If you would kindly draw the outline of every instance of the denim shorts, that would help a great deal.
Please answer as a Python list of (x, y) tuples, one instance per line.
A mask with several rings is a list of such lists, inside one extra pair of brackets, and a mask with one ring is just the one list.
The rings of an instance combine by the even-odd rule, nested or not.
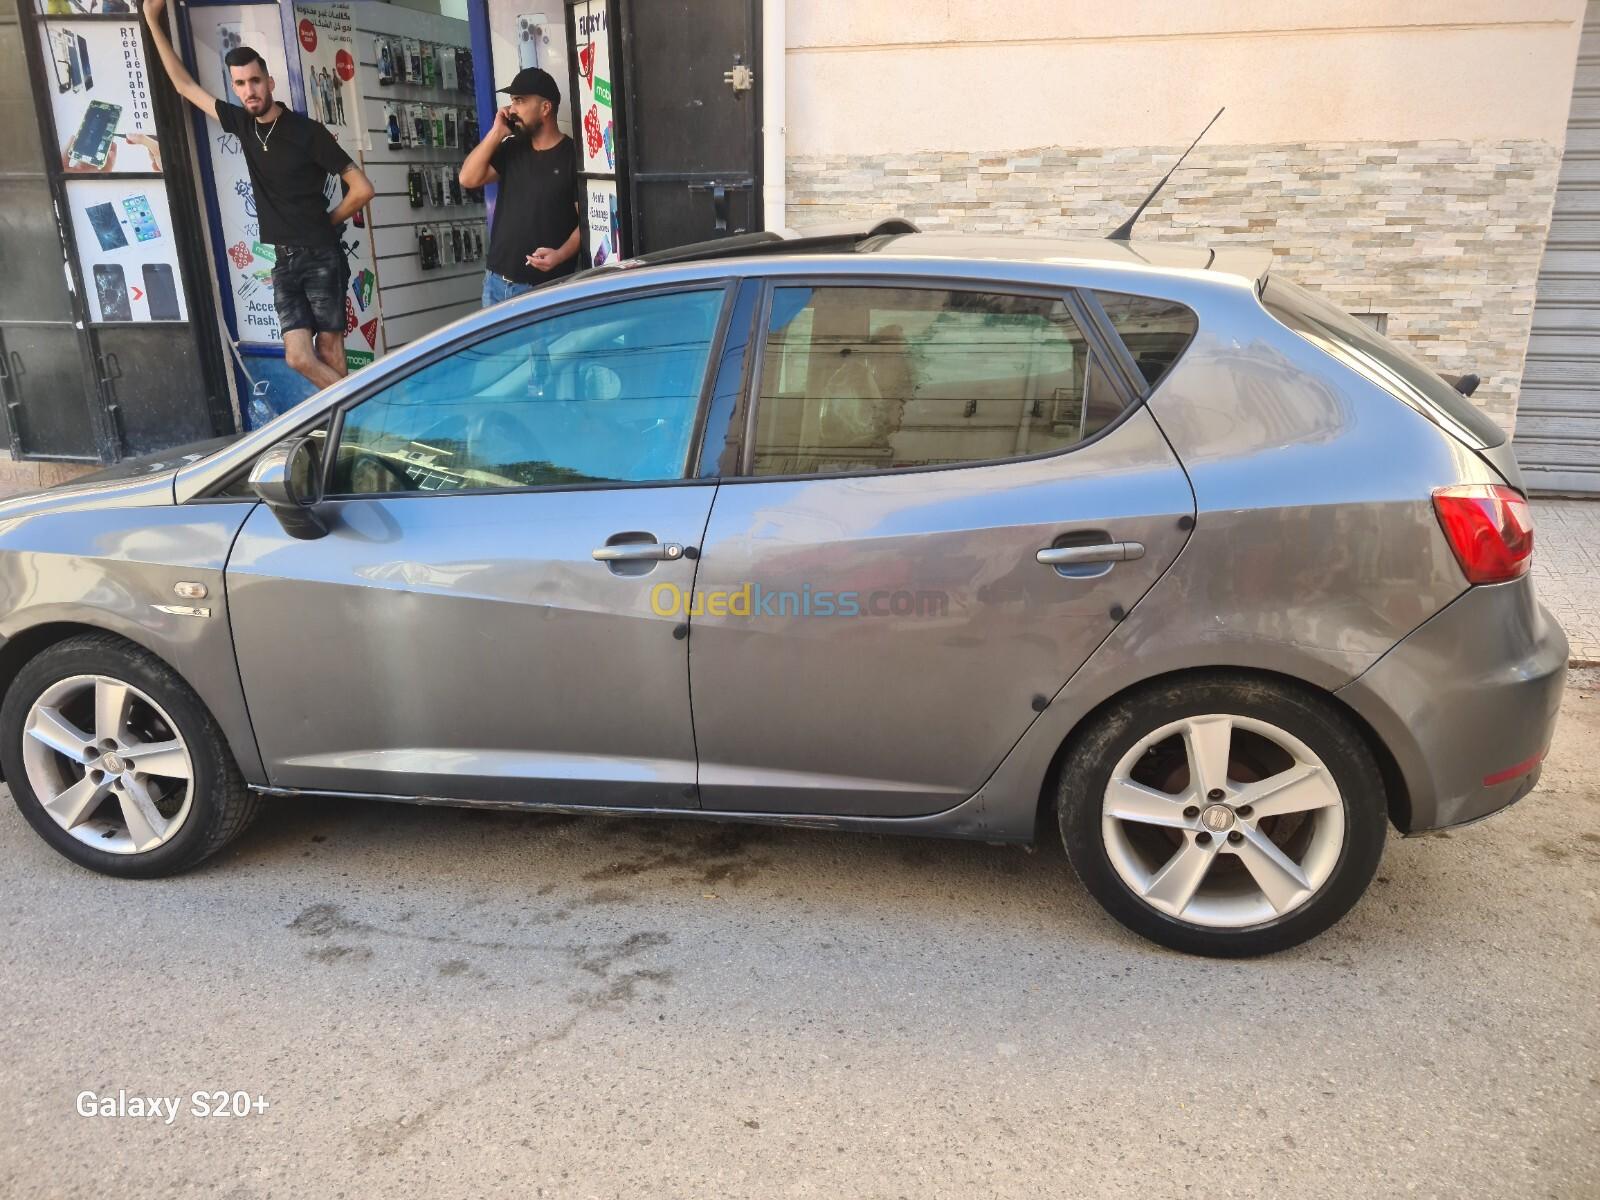
[(344, 294), (350, 279), (349, 265), (341, 246), (309, 247), (278, 245), (272, 278), (274, 299), (280, 330), (283, 334), (296, 329), (343, 334), (346, 326)]

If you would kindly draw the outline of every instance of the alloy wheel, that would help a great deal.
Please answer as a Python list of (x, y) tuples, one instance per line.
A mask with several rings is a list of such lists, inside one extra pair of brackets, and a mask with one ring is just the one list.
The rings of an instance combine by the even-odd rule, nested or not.
[(1211, 714), (1177, 720), (1146, 735), (1117, 762), (1103, 798), (1101, 830), (1110, 863), (1124, 884), (1146, 904), (1177, 920), (1205, 927), (1244, 928), (1280, 919), (1307, 903), (1333, 874), (1346, 840), (1345, 812), (1340, 791), (1327, 767), (1305, 744), (1269, 722), (1235, 715)]
[(53, 683), (33, 702), (23, 729), (23, 759), (28, 781), (43, 808), (58, 825), (77, 840), (100, 851), (116, 854), (143, 854), (166, 844), (177, 834), (191, 811), (194, 771), (191, 753), (169, 715), (143, 691), (119, 679), (100, 675), (76, 675)]

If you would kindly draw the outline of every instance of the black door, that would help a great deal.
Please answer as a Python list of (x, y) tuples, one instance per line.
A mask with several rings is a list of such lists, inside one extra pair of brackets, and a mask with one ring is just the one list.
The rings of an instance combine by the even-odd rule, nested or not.
[(625, 86), (623, 97), (632, 231), (631, 252), (647, 252), (762, 227), (759, 174), (761, 114), (759, 3), (752, 0), (625, 0), (620, 5)]

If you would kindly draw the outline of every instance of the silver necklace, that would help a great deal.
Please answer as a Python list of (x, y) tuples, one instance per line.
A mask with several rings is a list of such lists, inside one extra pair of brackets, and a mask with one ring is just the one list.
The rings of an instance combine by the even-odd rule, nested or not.
[(255, 123), (254, 134), (264, 153), (268, 151), (268, 143), (276, 127), (279, 118), (275, 118), (269, 127), (269, 131), (265, 138), (262, 138), (259, 131), (259, 122)]

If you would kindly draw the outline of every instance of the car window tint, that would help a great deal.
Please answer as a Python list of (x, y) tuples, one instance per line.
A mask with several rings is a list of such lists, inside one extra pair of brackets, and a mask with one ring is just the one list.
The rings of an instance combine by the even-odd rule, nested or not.
[(683, 475), (708, 358), (724, 296), (720, 289), (629, 299), (553, 317), (478, 342), (399, 380), (346, 413), (336, 458), (334, 493), (348, 495), (677, 479)]
[(758, 475), (822, 473), (991, 461), (1059, 450), (1097, 432), (1117, 416), (1122, 404), (1060, 299), (937, 289), (858, 287), (784, 287), (775, 290), (762, 367), (753, 472)]
[(1192, 311), (1180, 303), (1148, 297), (1097, 291), (1095, 296), (1132, 356), (1146, 383), (1153, 388), (1173, 365), (1192, 339), (1197, 329), (1197, 319)]

